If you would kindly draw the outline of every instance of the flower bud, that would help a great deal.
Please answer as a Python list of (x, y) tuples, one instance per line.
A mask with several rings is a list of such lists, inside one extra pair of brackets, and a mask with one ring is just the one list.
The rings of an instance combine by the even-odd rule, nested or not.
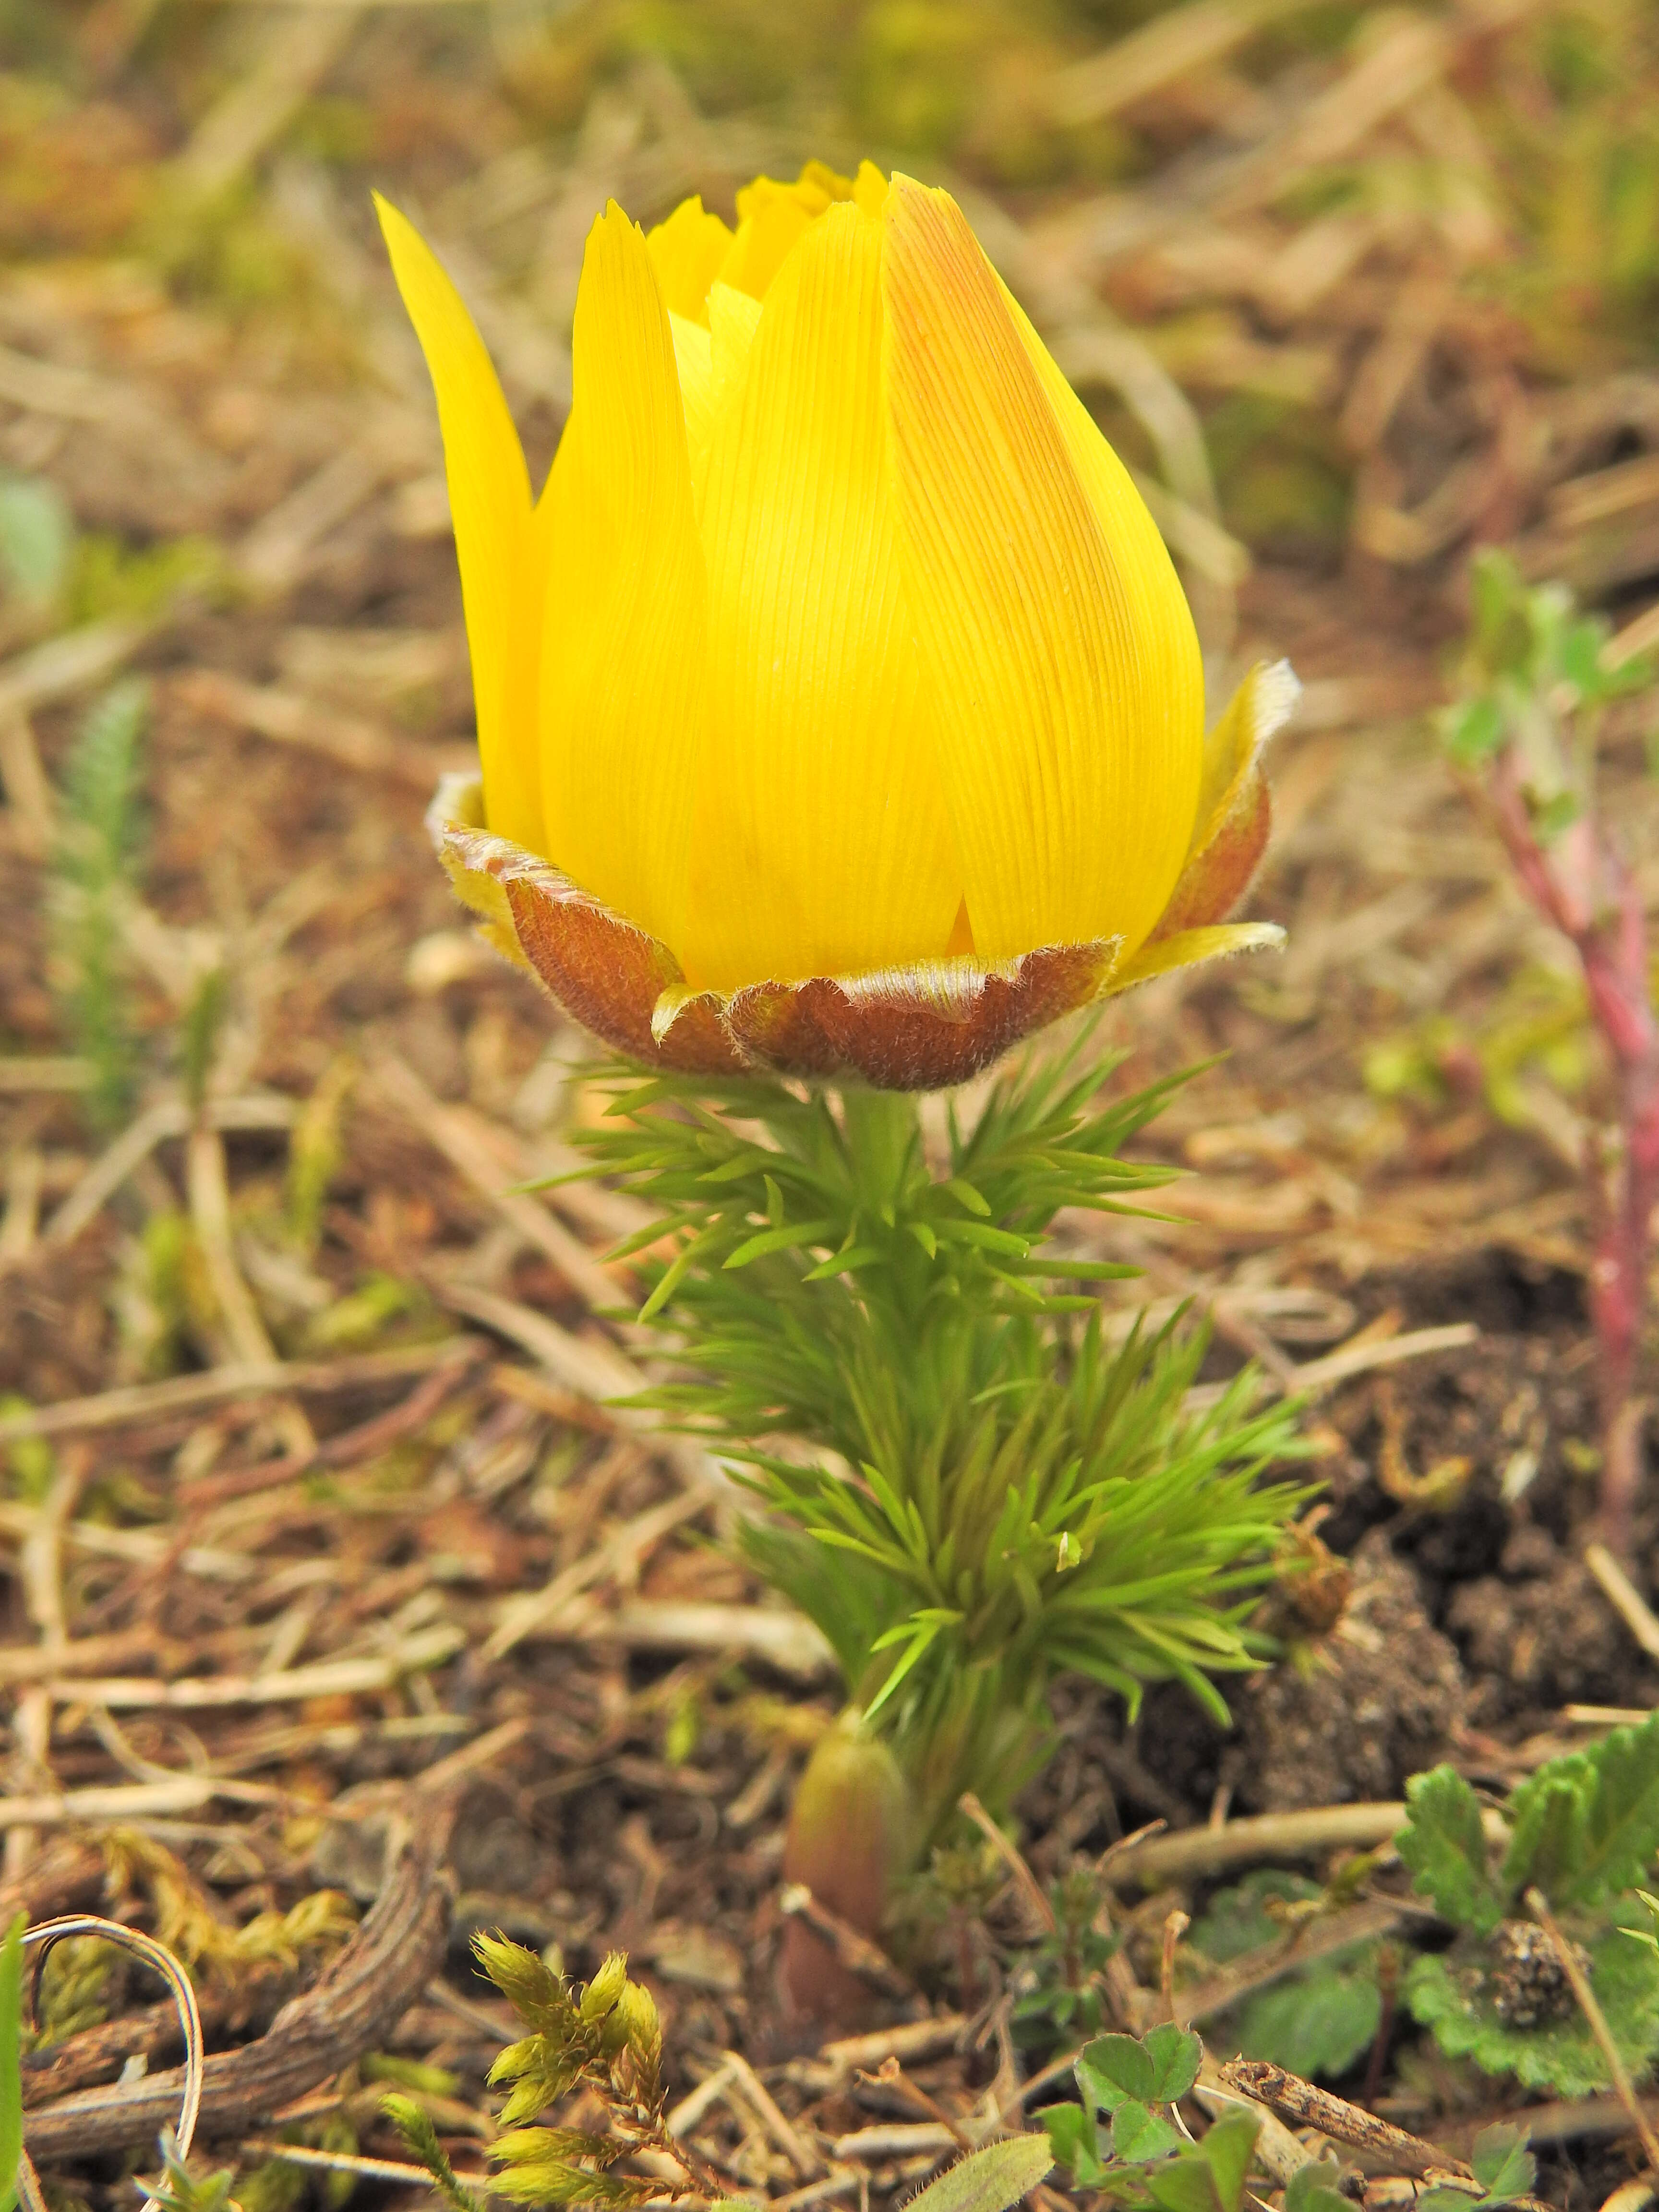
[[(909, 1867), (916, 1846), (916, 1821), (909, 1789), (890, 1750), (851, 1712), (820, 1739), (798, 1785), (785, 1846), (783, 1873), (787, 1881), (805, 1885), (818, 1905), (871, 1940), (878, 1939), (894, 1879)], [(854, 2023), (869, 2007), (869, 1990), (798, 1917), (786, 1925), (779, 1972), (786, 2009), (830, 2024)]]
[(441, 858), (498, 949), (536, 972), (573, 1016), (633, 1057), (695, 1073), (765, 1066), (915, 1090), (963, 1080), (1042, 1022), (1181, 963), (1277, 939), (1265, 925), (1222, 927), (1266, 841), (1260, 743), (1294, 697), (1293, 681), (1258, 670), (1206, 740), (1199, 647), (1180, 583), (1140, 494), (945, 193), (866, 164), (850, 179), (812, 162), (792, 185), (761, 179), (738, 195), (736, 232), (693, 199), (647, 235), (611, 203), (589, 233), (573, 329), (574, 404), (545, 489), (535, 501), (514, 428), (483, 343), (443, 270), (404, 219), (381, 203), (387, 246), (437, 389), (475, 684), (483, 782), (441, 792), (431, 821)]

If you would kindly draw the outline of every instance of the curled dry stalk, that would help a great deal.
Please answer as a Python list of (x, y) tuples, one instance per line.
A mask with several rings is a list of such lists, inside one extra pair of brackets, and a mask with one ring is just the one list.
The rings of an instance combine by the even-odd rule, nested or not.
[(1488, 551), (1474, 566), (1474, 615), (1460, 702), (1443, 714), (1440, 734), (1464, 784), (1492, 824), (1526, 898), (1573, 946), (1583, 975), (1589, 1017), (1613, 1066), (1616, 1115), (1601, 1153), (1583, 1162), (1596, 1231), (1589, 1303), (1598, 1344), (1601, 1439), (1601, 1534), (1615, 1554), (1626, 1555), (1643, 1470), (1638, 1363), (1646, 1312), (1650, 1215), (1659, 1198), (1659, 1024), (1652, 1002), (1648, 935), (1642, 890), (1596, 803), (1595, 751), (1607, 702), (1653, 681), (1645, 662), (1610, 663), (1604, 623), (1575, 615), (1570, 594), (1559, 585), (1528, 588), (1507, 556)]
[[(88, 1936), (122, 1948), (156, 1972), (167, 1984), (178, 2014), (184, 2047), (183, 2076), (179, 2119), (167, 2148), (168, 2167), (181, 2163), (190, 2152), (199, 2116), (204, 2088), (204, 2049), (202, 2021), (194, 1988), (182, 1964), (167, 1948), (142, 1931), (96, 1914), (77, 1913), (54, 1917), (22, 1934), (21, 1949), (35, 1954), (30, 1990), (30, 2011), (33, 2011), (41, 1972), (52, 1946), (67, 1937)], [(18, 2198), (25, 2212), (46, 2212), (46, 2202), (27, 2153), (20, 2147), (16, 2181)], [(141, 2212), (166, 2212), (161, 2197), (147, 2193)]]

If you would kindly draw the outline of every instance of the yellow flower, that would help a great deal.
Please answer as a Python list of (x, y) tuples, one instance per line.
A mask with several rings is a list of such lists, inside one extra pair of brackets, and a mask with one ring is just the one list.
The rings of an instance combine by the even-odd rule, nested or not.
[(483, 793), (442, 793), (434, 826), (445, 861), (503, 950), (533, 967), (575, 1015), (627, 1051), (697, 1069), (768, 1063), (908, 1084), (954, 1080), (1053, 1014), (1239, 938), (1181, 945), (1233, 902), (1267, 831), (1255, 755), (1289, 678), (1261, 672), (1206, 744), (1199, 649), (1180, 585), (1142, 499), (946, 194), (865, 165), (853, 181), (811, 163), (792, 185), (761, 179), (739, 194), (735, 232), (693, 198), (645, 234), (612, 203), (589, 233), (574, 317), (573, 410), (538, 501), (489, 359), (452, 284), (409, 223), (379, 204), (392, 261), (436, 386), (474, 674)]

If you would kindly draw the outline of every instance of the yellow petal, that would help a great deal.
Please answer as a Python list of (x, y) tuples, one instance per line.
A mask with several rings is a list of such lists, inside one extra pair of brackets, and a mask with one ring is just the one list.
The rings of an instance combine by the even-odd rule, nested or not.
[(397, 283), (425, 355), (438, 403), (474, 684), (475, 705), (489, 828), (533, 850), (543, 850), (543, 823), (535, 739), (538, 643), (536, 553), (532, 541), (530, 485), (521, 447), (493, 367), (467, 310), (440, 264), (405, 217), (377, 194), (375, 203)]
[(937, 738), (978, 957), (994, 963), (1042, 945), (1119, 936), (1130, 951), (1144, 939), (1167, 900), (1190, 836), (1199, 776), (1199, 727), (1186, 726), (1191, 703), (1166, 680), (1176, 650), (1136, 627), (1146, 595), (1125, 575), (1136, 556), (1109, 544), (1072, 446), (985, 257), (950, 197), (895, 176), (884, 213), (888, 384), (905, 583), (934, 703)]
[(781, 270), (764, 306), (738, 400), (722, 416), (711, 458), (702, 521), (708, 562), (710, 682), (705, 776), (696, 817), (690, 908), (681, 958), (690, 980), (715, 988), (851, 972), (944, 954), (962, 893), (921, 700), (921, 672), (900, 587), (882, 388), (880, 228), (852, 205), (836, 205), (817, 221)]
[(573, 335), (574, 404), (546, 494), (550, 538), (541, 718), (544, 804), (549, 856), (581, 887), (672, 946), (675, 943), (684, 898), (692, 797), (703, 712), (704, 570), (692, 507), (685, 422), (669, 321), (643, 238), (613, 203), (589, 233)]
[(689, 457), (694, 485), (701, 476), (700, 459), (706, 455), (715, 417), (715, 386), (711, 337), (708, 327), (671, 310), (669, 319), (677, 374), (684, 413)]
[(866, 160), (861, 161), (853, 187), (853, 197), (866, 215), (879, 220), (884, 213), (889, 188), (888, 179), (872, 161)]
[(726, 409), (735, 404), (762, 310), (759, 301), (718, 282), (710, 288), (708, 301), (708, 330), (672, 313), (670, 319), (678, 372), (685, 415), (688, 454), (695, 500), (700, 510), (715, 426)]
[(707, 325), (707, 295), (730, 249), (733, 234), (720, 217), (704, 210), (700, 197), (694, 196), (680, 204), (665, 221), (647, 233), (646, 240), (665, 304), (671, 313)]
[(854, 198), (857, 184), (818, 160), (808, 160), (793, 182), (785, 182), (762, 174), (738, 191), (735, 201), (740, 222), (776, 200), (793, 200), (810, 216), (818, 216), (834, 203)]
[[(1109, 443), (1066, 379), (1025, 313), (999, 279), (1004, 301), (1048, 399), (1122, 585), (1133, 628), (1140, 646), (1143, 689), (1153, 697), (1165, 700), (1171, 748), (1198, 763), (1200, 782), (1207, 781), (1210, 745), (1203, 737), (1204, 682), (1201, 655), (1191, 613), (1171, 559), (1144, 499)], [(1202, 792), (1195, 803), (1194, 819), (1203, 815)]]
[(762, 300), (792, 246), (811, 225), (813, 216), (793, 195), (782, 191), (776, 197), (765, 199), (739, 221), (732, 245), (719, 272), (720, 282)]
[(711, 365), (718, 391), (726, 392), (734, 387), (743, 374), (761, 318), (762, 307), (759, 299), (718, 281), (711, 287), (708, 299), (711, 338)]
[(718, 274), (726, 283), (763, 300), (788, 252), (810, 225), (832, 204), (853, 198), (858, 186), (820, 161), (809, 161), (793, 184), (762, 175), (737, 193), (738, 228), (729, 252)]

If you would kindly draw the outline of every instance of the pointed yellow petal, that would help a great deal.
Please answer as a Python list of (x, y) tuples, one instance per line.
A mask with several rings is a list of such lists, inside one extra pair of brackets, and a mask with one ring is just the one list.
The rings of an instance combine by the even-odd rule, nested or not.
[(1042, 385), (1123, 587), (1140, 653), (1143, 691), (1167, 701), (1168, 726), (1182, 750), (1199, 757), (1201, 780), (1208, 776), (1209, 744), (1197, 750), (1203, 728), (1204, 684), (1201, 654), (1189, 608), (1170, 555), (1141, 495), (1106, 438), (1062, 374), (1022, 308), (998, 280), (1006, 306)]
[(1068, 437), (967, 222), (948, 196), (895, 176), (884, 212), (888, 381), (904, 580), (935, 708), (938, 742), (978, 957), (995, 963), (1036, 945), (1117, 937), (1132, 951), (1145, 938), (1167, 900), (1189, 839), (1198, 788), (1200, 732), (1188, 699), (1166, 684), (1170, 650), (1136, 628), (1143, 599), (1105, 535)]
[(758, 298), (718, 281), (710, 289), (708, 301), (711, 337), (711, 362), (717, 386), (725, 390), (733, 386), (743, 374), (761, 318), (762, 304)]
[(703, 698), (704, 588), (702, 556), (693, 514), (685, 422), (668, 317), (642, 236), (612, 202), (588, 236), (573, 334), (574, 404), (547, 492), (550, 543), (542, 696), (543, 793), (549, 856), (580, 886), (672, 947), (683, 904)]
[(763, 311), (759, 301), (719, 282), (711, 287), (708, 301), (710, 325), (708, 331), (674, 314), (669, 317), (685, 416), (688, 452), (695, 503), (701, 514), (709, 454), (716, 426), (727, 409), (738, 403), (750, 345)]
[(808, 161), (793, 184), (761, 176), (737, 193), (738, 227), (729, 255), (719, 272), (724, 283), (763, 300), (789, 250), (813, 221), (834, 204), (854, 198), (858, 186), (819, 161)]
[(716, 416), (716, 392), (710, 334), (708, 328), (671, 310), (669, 319), (678, 379), (684, 412), (689, 459), (694, 485), (700, 480)]
[(879, 220), (884, 213), (889, 188), (888, 178), (872, 162), (866, 160), (861, 161), (854, 184), (853, 197), (866, 215)]
[(1195, 964), (1212, 958), (1261, 950), (1278, 949), (1285, 941), (1285, 931), (1269, 921), (1206, 926), (1185, 930), (1148, 945), (1114, 970), (1105, 995), (1113, 995), (1178, 968)]
[(706, 767), (696, 818), (690, 910), (681, 957), (689, 978), (715, 988), (851, 972), (942, 955), (950, 939), (962, 892), (921, 702), (921, 673), (900, 592), (896, 523), (889, 489), (882, 380), (879, 227), (852, 205), (834, 205), (802, 240), (768, 295), (738, 400), (722, 416), (711, 458), (702, 521), (708, 560), (710, 681)]
[(854, 198), (856, 183), (818, 160), (808, 160), (793, 181), (785, 182), (763, 174), (738, 191), (735, 198), (739, 221), (756, 214), (775, 199), (793, 200), (810, 217), (821, 214), (833, 203)]
[(723, 283), (762, 300), (793, 245), (810, 228), (813, 216), (792, 193), (781, 189), (776, 197), (766, 198), (740, 219), (732, 242), (718, 275)]
[(377, 194), (375, 204), (398, 285), (425, 355), (438, 403), (475, 691), (475, 703), (489, 828), (533, 850), (544, 849), (534, 720), (537, 672), (534, 554), (531, 541), (531, 495), (522, 450), (493, 367), (467, 310), (442, 268), (407, 219)]
[(700, 197), (695, 196), (681, 203), (665, 221), (647, 233), (646, 240), (664, 302), (671, 313), (707, 325), (707, 293), (731, 248), (732, 234), (721, 217), (704, 210)]

